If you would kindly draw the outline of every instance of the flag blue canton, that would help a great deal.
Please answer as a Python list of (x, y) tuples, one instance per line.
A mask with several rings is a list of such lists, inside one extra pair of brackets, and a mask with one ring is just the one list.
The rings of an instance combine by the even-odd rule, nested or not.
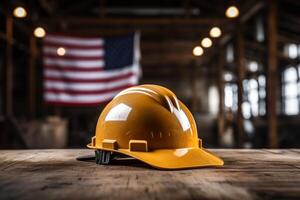
[(130, 35), (121, 37), (105, 39), (105, 67), (104, 65), (105, 70), (116, 69), (123, 68), (132, 65), (134, 60), (134, 35), (132, 34)]

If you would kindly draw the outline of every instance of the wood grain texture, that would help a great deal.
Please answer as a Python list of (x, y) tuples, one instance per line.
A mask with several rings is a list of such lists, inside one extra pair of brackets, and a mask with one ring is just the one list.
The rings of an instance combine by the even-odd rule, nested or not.
[(123, 158), (115, 161), (112, 165), (106, 166), (97, 165), (92, 161), (77, 161), (75, 157), (94, 154), (89, 150), (76, 149), (76, 150), (0, 150), (0, 199), (116, 199), (236, 199), (240, 200), (257, 199), (300, 199), (300, 150), (296, 149), (282, 150), (211, 150), (224, 159), (226, 166), (219, 168), (207, 168), (171, 171), (156, 170), (136, 160)]

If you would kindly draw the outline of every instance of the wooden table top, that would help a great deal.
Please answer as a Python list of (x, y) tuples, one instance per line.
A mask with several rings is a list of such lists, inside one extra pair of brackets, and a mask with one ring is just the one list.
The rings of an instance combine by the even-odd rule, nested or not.
[(130, 159), (116, 160), (113, 165), (104, 166), (96, 164), (92, 161), (77, 161), (75, 157), (94, 154), (91, 150), (81, 149), (69, 150), (0, 150), (0, 199), (85, 199), (235, 199), (239, 200), (258, 199), (300, 199), (300, 149), (278, 150), (210, 150), (224, 159), (226, 166), (219, 168), (207, 168), (171, 171), (154, 169), (138, 161)]

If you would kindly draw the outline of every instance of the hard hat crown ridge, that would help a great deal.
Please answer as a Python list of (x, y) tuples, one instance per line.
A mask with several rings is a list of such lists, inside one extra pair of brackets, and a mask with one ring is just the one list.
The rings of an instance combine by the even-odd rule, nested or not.
[[(97, 151), (116, 152), (131, 156), (149, 164), (155, 167), (168, 169), (185, 168), (201, 166), (212, 166), (222, 165), (223, 161), (203, 149), (201, 139), (198, 139), (196, 124), (192, 115), (185, 105), (177, 98), (175, 94), (166, 88), (155, 85), (141, 85), (126, 89), (117, 94), (111, 102), (105, 107), (100, 116), (96, 128), (96, 133), (88, 147)], [(200, 156), (191, 161), (191, 159), (196, 155)], [(97, 152), (96, 155), (102, 155)]]

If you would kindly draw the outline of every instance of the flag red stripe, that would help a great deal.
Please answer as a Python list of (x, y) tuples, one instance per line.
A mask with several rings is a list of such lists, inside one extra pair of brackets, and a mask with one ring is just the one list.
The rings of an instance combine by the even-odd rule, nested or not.
[(44, 44), (45, 46), (50, 47), (58, 48), (61, 47), (73, 49), (91, 50), (103, 49), (104, 47), (104, 45), (98, 45), (86, 46), (71, 44), (67, 44), (60, 42), (55, 42), (45, 41)]
[(124, 85), (112, 88), (106, 89), (97, 90), (89, 91), (81, 91), (75, 90), (57, 89), (46, 89), (45, 87), (45, 93), (60, 93), (64, 93), (72, 95), (89, 94), (93, 94), (98, 95), (100, 94), (112, 92), (125, 89), (129, 87), (134, 86), (134, 84), (128, 84)]
[(59, 56), (55, 54), (45, 53), (44, 54), (44, 58), (53, 59), (61, 59), (68, 60), (76, 62), (76, 61), (85, 60), (91, 61), (96, 60), (103, 60), (104, 58), (104, 56), (83, 56), (67, 55), (67, 54), (63, 56)]
[(130, 77), (135, 75), (135, 73), (131, 72), (127, 73), (123, 75), (121, 75), (114, 77), (109, 78), (93, 79), (77, 79), (64, 77), (64, 78), (51, 77), (47, 77), (45, 76), (44, 80), (49, 81), (59, 81), (69, 83), (102, 83), (116, 81), (121, 79), (130, 78)]
[[(88, 71), (98, 71), (98, 73), (100, 69), (100, 72), (103, 67), (104, 69), (104, 64), (100, 64), (96, 63), (98, 64), (94, 66), (85, 66), (91, 64), (89, 63), (85, 63), (82, 65), (73, 66), (72, 67), (73, 63), (67, 63), (68, 62), (70, 61), (66, 61), (66, 65), (67, 66), (59, 65), (61, 63), (57, 62), (59, 63), (52, 63), (54, 64), (50, 63), (50, 64), (44, 62), (43, 64), (45, 68), (58, 67), (60, 68), (57, 70), (69, 69), (67, 68), (72, 69), (83, 69), (84, 72), (86, 68), (87, 70)], [(77, 64), (75, 61), (74, 63)], [(84, 62), (86, 61), (81, 61)], [(93, 61), (96, 62), (98, 61)], [(100, 60), (99, 63), (101, 62)], [(95, 63), (90, 63), (93, 64)], [(63, 60), (62, 62), (64, 62)]]
[(65, 37), (75, 39), (79, 40), (77, 39), (102, 39), (103, 37), (97, 35), (91, 36), (92, 35), (87, 36), (83, 35), (77, 35), (71, 34), (60, 32), (50, 32), (52, 33), (47, 33), (47, 36), (54, 37)]
[(81, 67), (62, 67), (58, 65), (54, 66), (54, 65), (49, 66), (48, 64), (48, 66), (44, 64), (45, 68), (47, 69), (54, 70), (58, 70), (64, 72), (69, 72), (67, 71), (74, 72), (99, 72), (103, 70), (103, 67), (99, 67), (95, 68), (96, 67), (91, 68)]

